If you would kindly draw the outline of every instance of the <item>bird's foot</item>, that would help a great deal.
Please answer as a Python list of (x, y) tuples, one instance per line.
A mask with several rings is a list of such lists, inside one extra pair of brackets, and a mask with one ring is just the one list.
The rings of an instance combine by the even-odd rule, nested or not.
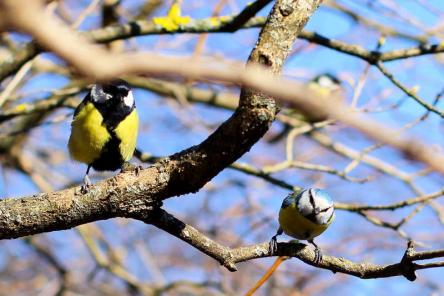
[(269, 251), (271, 255), (275, 254), (277, 251), (277, 235), (274, 235), (271, 239), (269, 243)]
[(88, 175), (85, 175), (83, 179), (83, 183), (80, 190), (82, 194), (84, 194), (88, 193), (90, 189), (92, 186), (92, 182), (90, 180)]
[(269, 243), (269, 251), (271, 255), (275, 254), (277, 251), (278, 245), (277, 240), (277, 236), (281, 235), (283, 232), (282, 228), (279, 228), (277, 232), (271, 239)]
[(315, 256), (314, 260), (315, 264), (318, 264), (322, 262), (322, 260), (323, 256), (321, 251), (320, 248), (316, 247), (315, 250)]
[(309, 240), (308, 242), (312, 244), (315, 248), (315, 252), (314, 263), (317, 264), (321, 263), (323, 258), (323, 256), (321, 250), (317, 244), (315, 244), (313, 240)]
[(135, 169), (135, 175), (138, 176), (141, 170), (142, 171), (143, 170), (143, 166), (141, 165), (137, 165)]

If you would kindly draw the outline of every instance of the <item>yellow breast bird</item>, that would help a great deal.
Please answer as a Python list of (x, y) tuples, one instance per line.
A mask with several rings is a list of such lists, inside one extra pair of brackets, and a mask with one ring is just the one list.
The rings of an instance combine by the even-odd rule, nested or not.
[(74, 113), (68, 147), (72, 159), (84, 163), (88, 165), (84, 179), (84, 183), (82, 187), (82, 192), (87, 192), (92, 184), (88, 176), (91, 167), (98, 171), (114, 171), (122, 168), (123, 164), (130, 160), (133, 155), (135, 149), (138, 131), (138, 125), (139, 121), (134, 99), (130, 85), (125, 80), (117, 79), (110, 82), (101, 84), (94, 84), (90, 91), (76, 109)]
[[(310, 90), (319, 97), (328, 98), (339, 103), (343, 103), (345, 94), (343, 86), (340, 80), (334, 75), (330, 73), (324, 73), (314, 77), (307, 85), (308, 89)], [(325, 114), (321, 112), (314, 114), (303, 114), (300, 110), (289, 107), (290, 108), (284, 108), (281, 112), (283, 115), (294, 118), (300, 121), (307, 122), (313, 124), (330, 119)], [(284, 124), (283, 129), (267, 140), (270, 143), (276, 143), (285, 138), (288, 134), (295, 126), (288, 124)]]
[(277, 249), (277, 236), (284, 233), (294, 238), (302, 240), (306, 240), (310, 243), (315, 246), (315, 262), (318, 263), (322, 260), (322, 254), (320, 248), (314, 243), (313, 239), (325, 231), (335, 218), (334, 205), (330, 195), (324, 190), (311, 188), (303, 190), (298, 193), (294, 192), (287, 196), (283, 202), (279, 214), (279, 222), (280, 226), (276, 234), (272, 238), (270, 242), (270, 247), (273, 252)]
[[(314, 77), (308, 84), (308, 88), (316, 94), (321, 97), (327, 98), (336, 102), (342, 103), (344, 98), (343, 87), (341, 81), (334, 75), (330, 73), (324, 73)], [(307, 122), (314, 123), (326, 120), (329, 118), (323, 114), (310, 114), (312, 115), (305, 114), (301, 114), (297, 117)], [(289, 110), (296, 113), (293, 114), (298, 114), (298, 110)]]

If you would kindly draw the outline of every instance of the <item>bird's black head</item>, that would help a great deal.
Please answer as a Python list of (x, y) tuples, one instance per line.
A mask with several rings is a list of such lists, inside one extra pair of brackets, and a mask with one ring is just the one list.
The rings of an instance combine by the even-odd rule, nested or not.
[(130, 85), (125, 81), (121, 79), (117, 79), (106, 83), (94, 84), (90, 92), (91, 96), (91, 101), (96, 105), (106, 105), (110, 107), (116, 106), (120, 103), (128, 107), (133, 108), (134, 101)]
[(94, 84), (89, 94), (89, 99), (101, 113), (107, 127), (115, 128), (121, 120), (122, 121), (135, 107), (135, 102), (130, 85), (125, 81), (121, 79), (116, 79), (106, 83), (100, 83)]

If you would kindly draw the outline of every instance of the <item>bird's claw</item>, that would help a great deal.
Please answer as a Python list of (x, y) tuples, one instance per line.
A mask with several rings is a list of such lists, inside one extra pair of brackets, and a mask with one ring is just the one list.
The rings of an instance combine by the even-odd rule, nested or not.
[(307, 241), (315, 247), (315, 252), (314, 263), (317, 264), (321, 263), (323, 258), (321, 250), (316, 243), (315, 244), (313, 240), (309, 240)]
[(271, 255), (273, 255), (277, 252), (278, 246), (277, 240), (277, 236), (281, 235), (283, 232), (282, 228), (280, 226), (276, 233), (271, 239), (269, 243), (269, 251)]
[(135, 169), (135, 175), (138, 176), (141, 170), (142, 171), (143, 170), (143, 166), (141, 165), (137, 165)]
[(92, 186), (92, 182), (90, 180), (88, 175), (85, 175), (84, 180), (83, 178), (83, 183), (80, 190), (81, 193), (84, 194), (88, 193), (90, 189)]
[(274, 235), (271, 239), (269, 243), (269, 251), (271, 255), (275, 254), (277, 251), (277, 246), (278, 248), (277, 241), (277, 235)]
[(316, 246), (315, 248), (315, 252), (314, 263), (317, 264), (321, 263), (322, 261), (323, 256), (321, 251), (319, 247)]

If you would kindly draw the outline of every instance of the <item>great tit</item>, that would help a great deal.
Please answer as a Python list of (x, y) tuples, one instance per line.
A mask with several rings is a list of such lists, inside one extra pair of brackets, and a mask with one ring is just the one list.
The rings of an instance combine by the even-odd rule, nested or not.
[(130, 160), (133, 155), (135, 149), (138, 131), (138, 126), (139, 120), (132, 91), (130, 86), (125, 80), (117, 79), (110, 82), (101, 84), (101, 83), (94, 84), (89, 92), (76, 109), (74, 113), (68, 147), (72, 159), (87, 164), (87, 168), (82, 188), (82, 192), (87, 192), (92, 183), (88, 176), (91, 167), (98, 171), (114, 171), (122, 168), (125, 163)]
[(333, 201), (330, 196), (325, 190), (310, 188), (299, 192), (299, 193), (294, 192), (288, 195), (284, 200), (281, 206), (279, 214), (279, 228), (276, 234), (272, 238), (270, 242), (270, 247), (273, 252), (277, 249), (277, 236), (284, 233), (294, 238), (302, 240), (306, 240), (315, 247), (315, 262), (318, 263), (322, 260), (322, 254), (320, 248), (314, 243), (313, 239), (325, 231), (335, 218)]

